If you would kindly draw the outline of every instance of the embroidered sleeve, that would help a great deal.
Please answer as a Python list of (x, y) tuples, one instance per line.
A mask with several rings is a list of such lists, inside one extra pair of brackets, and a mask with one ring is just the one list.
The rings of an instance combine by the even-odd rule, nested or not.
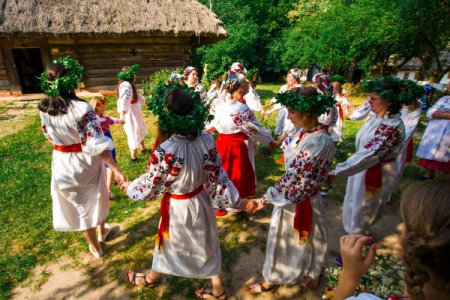
[(426, 113), (428, 119), (433, 119), (432, 114), (438, 110), (446, 112), (450, 112), (450, 96), (445, 96), (441, 98), (431, 107), (430, 107)]
[(365, 101), (363, 105), (354, 111), (350, 117), (348, 117), (352, 120), (363, 120), (370, 112), (370, 105), (368, 101)]
[(219, 210), (229, 208), (238, 208), (240, 204), (240, 199), (239, 194), (235, 187), (222, 167), (221, 159), (215, 147), (208, 150), (208, 154), (204, 154), (204, 169), (207, 175), (208, 181), (207, 179), (206, 187), (211, 200), (211, 203), (214, 209)]
[(76, 124), (77, 129), (80, 139), (82, 147), (84, 152), (91, 156), (95, 156), (101, 153), (106, 150), (110, 150), (114, 149), (114, 144), (112, 140), (104, 136), (104, 135), (98, 122), (92, 107), (89, 106), (88, 110), (80, 120)]
[(130, 183), (127, 189), (127, 195), (134, 200), (153, 200), (157, 198), (167, 190), (167, 188), (171, 186), (178, 175), (184, 163), (184, 159), (177, 157), (171, 153), (167, 153), (163, 148), (159, 147), (152, 152), (149, 164), (147, 168), (148, 172), (142, 175)]
[(251, 139), (255, 141), (259, 141), (265, 143), (269, 143), (273, 141), (270, 131), (263, 127), (251, 111), (248, 109), (232, 115), (231, 116), (234, 124), (244, 133)]
[(320, 186), (326, 179), (329, 171), (334, 154), (334, 151), (330, 152), (326, 149), (313, 154), (309, 151), (300, 151), (296, 157), (287, 166), (286, 171), (276, 183), (274, 187), (269, 188), (263, 198), (265, 200), (280, 206), (299, 202), (305, 199), (309, 198), (317, 193)]
[(335, 176), (351, 176), (373, 166), (383, 160), (391, 158), (397, 153), (404, 141), (404, 128), (402, 122), (401, 125), (396, 127), (382, 123), (375, 131), (373, 136), (369, 142), (368, 142), (360, 149), (345, 161), (336, 165)]
[(133, 93), (132, 88), (130, 83), (124, 82), (119, 87), (119, 96), (117, 102), (117, 110), (119, 113), (123, 112), (127, 113), (130, 107), (131, 102)]
[(41, 127), (44, 135), (46, 139), (52, 143), (52, 144), (54, 143), (49, 133), (48, 132), (46, 125), (45, 125), (43, 120), (42, 119), (41, 117)]

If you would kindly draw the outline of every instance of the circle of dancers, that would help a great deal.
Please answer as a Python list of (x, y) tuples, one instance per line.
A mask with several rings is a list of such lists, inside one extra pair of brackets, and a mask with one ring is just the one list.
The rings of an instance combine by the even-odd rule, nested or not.
[[(152, 152), (143, 144), (147, 132), (140, 106), (147, 103), (136, 87), (135, 78), (140, 66), (124, 66), (117, 76), (117, 118), (105, 116), (107, 98), (94, 96), (90, 104), (76, 96), (74, 91), (82, 75), (82, 66), (70, 56), (53, 61), (41, 76), (41, 86), (47, 96), (39, 105), (43, 133), (53, 146), (51, 189), (53, 205), (53, 224), (56, 231), (80, 231), (88, 244), (88, 249), (96, 259), (103, 256), (101, 243), (107, 239), (111, 229), (106, 222), (109, 211), (109, 199), (115, 199), (110, 189), (114, 179), (129, 198), (138, 201), (149, 201), (161, 198), (160, 211), (161, 215), (151, 268), (148, 272), (127, 271), (127, 281), (136, 286), (156, 287), (162, 275), (212, 280), (210, 285), (194, 292), (200, 299), (226, 299), (227, 295), (221, 273), (221, 257), (216, 218), (241, 212), (252, 214), (262, 209), (272, 209), (261, 280), (243, 288), (250, 295), (272, 292), (280, 285), (299, 284), (305, 288), (317, 288), (324, 268), (328, 245), (327, 216), (323, 196), (327, 194), (335, 178), (347, 178), (342, 217), (344, 229), (348, 235), (340, 238), (341, 254), (335, 260), (344, 267), (333, 299), (346, 299), (352, 296), (359, 281), (374, 259), (376, 246), (372, 245), (367, 252), (362, 252), (363, 246), (371, 243), (370, 230), (401, 179), (405, 165), (412, 158), (412, 139), (422, 113), (419, 101), (425, 91), (414, 82), (385, 77), (365, 81), (361, 87), (368, 97), (366, 102), (352, 113), (343, 75), (330, 76), (325, 70), (313, 76), (312, 83), (305, 83), (306, 77), (298, 67), (287, 70), (286, 83), (265, 108), (256, 90), (259, 72), (255, 69), (248, 70), (239, 62), (233, 63), (227, 72), (209, 72), (210, 88), (208, 93), (198, 80), (199, 69), (187, 66), (182, 75), (174, 71), (159, 88), (159, 97), (150, 100), (150, 108), (158, 118), (157, 136)], [(440, 299), (437, 295), (448, 295), (450, 278), (450, 221), (449, 193), (450, 153), (450, 96), (443, 96), (427, 110), (428, 124), (418, 149), (419, 165), (427, 170), (424, 177), (431, 178), (438, 172), (448, 175), (409, 188), (401, 198), (401, 214), (405, 224), (401, 235), (406, 288), (412, 299)], [(266, 144), (273, 149), (281, 146), (283, 152), (284, 174), (261, 195), (256, 195), (255, 145)], [(146, 172), (133, 180), (127, 180), (118, 167), (110, 125), (122, 124), (127, 138), (131, 162), (138, 162), (137, 151), (150, 155)], [(365, 119), (356, 136), (356, 151), (344, 161), (332, 166), (336, 150), (342, 140), (345, 120)], [(258, 120), (255, 111), (263, 118), (277, 112), (275, 135)], [(372, 295), (362, 294), (354, 299), (379, 299)]]

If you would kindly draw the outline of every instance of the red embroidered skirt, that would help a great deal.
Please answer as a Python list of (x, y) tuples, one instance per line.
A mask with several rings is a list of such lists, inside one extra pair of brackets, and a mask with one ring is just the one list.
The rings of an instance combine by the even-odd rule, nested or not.
[(450, 161), (446, 162), (443, 162), (425, 159), (424, 158), (420, 158), (418, 163), (419, 165), (420, 166), (429, 170), (438, 171), (440, 171), (446, 173), (450, 173)]
[(222, 165), (228, 176), (235, 186), (242, 198), (243, 198), (255, 195), (255, 173), (254, 171), (248, 155), (248, 148), (245, 142), (248, 138), (244, 133), (239, 133), (235, 134), (219, 134), (216, 142), (216, 146), (222, 160)]

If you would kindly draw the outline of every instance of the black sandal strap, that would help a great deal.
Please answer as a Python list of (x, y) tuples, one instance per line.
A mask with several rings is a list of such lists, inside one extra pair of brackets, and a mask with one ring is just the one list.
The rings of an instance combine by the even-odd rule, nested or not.
[(275, 285), (272, 285), (268, 288), (264, 287), (263, 282), (264, 281), (260, 281), (259, 284), (261, 288), (261, 291), (264, 292), (268, 292), (272, 291), (275, 287)]

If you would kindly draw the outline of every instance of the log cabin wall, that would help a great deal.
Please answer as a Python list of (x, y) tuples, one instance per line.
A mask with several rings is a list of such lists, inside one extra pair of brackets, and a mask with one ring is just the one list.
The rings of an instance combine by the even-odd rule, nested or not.
[(85, 68), (84, 80), (79, 87), (88, 91), (113, 90), (117, 83), (116, 75), (124, 65), (140, 64), (136, 82), (140, 82), (155, 72), (164, 68), (186, 67), (190, 62), (190, 52), (194, 47), (198, 47), (196, 39), (189, 37), (144, 37), (134, 36), (125, 38), (117, 37), (97, 37), (76, 35), (76, 37), (41, 37), (35, 39), (29, 36), (24, 37), (20, 36), (16, 38), (0, 39), (0, 95), (21, 95), (22, 91), (12, 55), (12, 48), (40, 48), (44, 67), (55, 58), (70, 55), (79, 61)]
[(140, 68), (138, 73), (136, 82), (140, 82), (155, 72), (164, 68), (185, 67), (190, 61), (191, 38), (186, 38), (156, 37), (148, 38), (109, 39), (96, 39), (90, 38), (80, 39), (49, 39), (48, 43), (51, 59), (67, 55), (71, 55), (83, 65), (85, 69), (84, 81), (81, 88), (94, 91), (104, 89), (114, 89), (117, 82), (117, 74), (123, 66), (128, 65), (139, 64)]

